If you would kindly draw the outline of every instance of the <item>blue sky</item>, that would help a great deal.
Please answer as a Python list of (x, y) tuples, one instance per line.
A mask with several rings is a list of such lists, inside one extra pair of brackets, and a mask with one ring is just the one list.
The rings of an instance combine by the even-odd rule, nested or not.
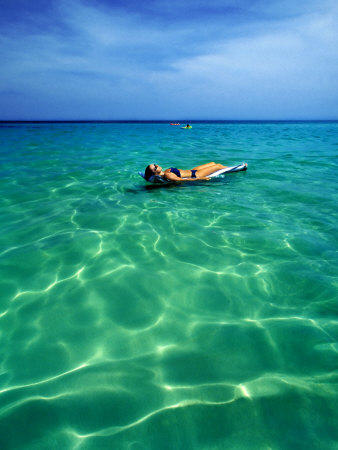
[(180, 1), (76, 0), (0, 0), (0, 120), (85, 119), (170, 119), (338, 119), (338, 2), (334, 0), (194, 0)]

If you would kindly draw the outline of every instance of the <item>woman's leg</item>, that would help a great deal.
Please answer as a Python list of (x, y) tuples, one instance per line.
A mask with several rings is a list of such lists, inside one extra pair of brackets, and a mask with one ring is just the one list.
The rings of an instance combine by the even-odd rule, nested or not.
[(219, 170), (228, 167), (221, 164), (214, 164), (214, 165), (200, 169), (197, 169), (196, 176), (197, 177), (205, 177)]
[(210, 162), (205, 164), (192, 168), (194, 169), (191, 170), (200, 170), (205, 168), (208, 167), (215, 165), (217, 164), (214, 162)]

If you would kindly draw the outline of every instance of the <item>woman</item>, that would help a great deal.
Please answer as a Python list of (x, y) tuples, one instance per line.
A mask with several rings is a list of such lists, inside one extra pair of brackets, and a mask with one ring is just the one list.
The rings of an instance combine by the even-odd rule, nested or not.
[(160, 177), (165, 180), (177, 182), (186, 181), (209, 180), (208, 174), (209, 175), (219, 170), (228, 167), (221, 164), (217, 164), (212, 162), (195, 167), (191, 170), (183, 170), (171, 167), (163, 171), (159, 165), (155, 164), (151, 164), (146, 167), (145, 174), (145, 178), (149, 181), (156, 181), (156, 177)]

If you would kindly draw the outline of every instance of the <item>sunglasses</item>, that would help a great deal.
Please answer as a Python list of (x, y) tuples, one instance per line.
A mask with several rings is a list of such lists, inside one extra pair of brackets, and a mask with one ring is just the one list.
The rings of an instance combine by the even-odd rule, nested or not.
[(154, 172), (157, 170), (158, 166), (159, 165), (153, 164), (154, 168)]

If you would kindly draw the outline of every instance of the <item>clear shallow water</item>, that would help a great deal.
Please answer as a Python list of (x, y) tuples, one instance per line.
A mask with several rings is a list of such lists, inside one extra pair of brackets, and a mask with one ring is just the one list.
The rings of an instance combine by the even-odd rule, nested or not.
[[(0, 310), (0, 448), (54, 448), (205, 449), (244, 448), (256, 449), (313, 448), (338, 448), (337, 377), (338, 356), (337, 281), (337, 207), (338, 123), (275, 123), (193, 124), (193, 130), (184, 130), (164, 124), (69, 123), (49, 124), (0, 124), (1, 161)], [(171, 187), (148, 186), (136, 173), (150, 163), (187, 168), (212, 160), (232, 165), (246, 160), (249, 171), (227, 175), (214, 181)]]

